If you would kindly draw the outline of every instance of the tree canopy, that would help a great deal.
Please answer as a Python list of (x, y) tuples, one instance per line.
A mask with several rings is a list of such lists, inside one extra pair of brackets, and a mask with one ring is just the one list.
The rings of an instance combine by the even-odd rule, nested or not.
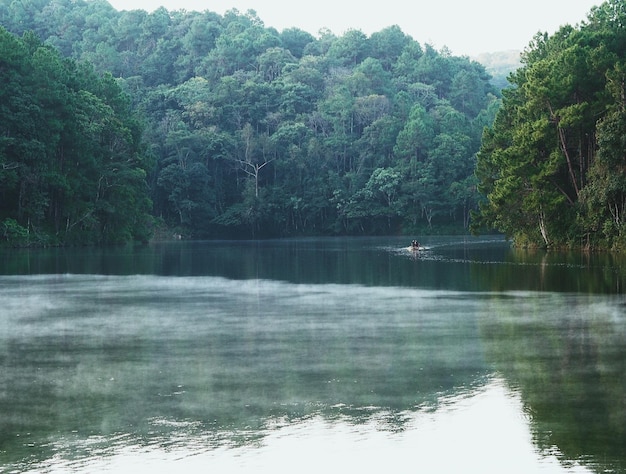
[[(83, 238), (93, 241), (121, 240), (145, 233), (111, 228), (113, 218), (126, 215), (134, 223), (146, 222), (138, 215), (149, 211), (169, 228), (188, 237), (252, 237), (324, 234), (366, 234), (465, 229), (478, 201), (474, 168), (483, 127), (492, 123), (500, 96), (482, 64), (419, 43), (393, 25), (369, 36), (355, 29), (338, 36), (322, 30), (317, 37), (294, 27), (279, 32), (265, 26), (255, 12), (231, 10), (222, 16), (209, 11), (116, 11), (104, 0), (25, 0), (0, 4), (0, 20), (6, 45), (0, 53), (0, 73), (12, 75), (1, 101), (6, 119), (0, 127), (29, 127), (34, 133), (3, 130), (2, 136), (24, 141), (0, 143), (2, 198), (0, 219), (7, 233), (44, 227), (60, 241), (73, 241), (79, 228), (100, 229), (101, 234)], [(20, 44), (20, 67), (13, 69), (15, 50), (10, 44)], [(37, 104), (39, 123), (33, 123), (35, 112), (24, 104)], [(54, 79), (46, 89), (29, 83)], [(28, 67), (40, 72), (26, 78)], [(125, 192), (118, 186), (123, 176)], [(29, 121), (17, 119), (27, 113)]]
[(131, 112), (130, 101), (110, 74), (98, 74), (86, 64), (63, 58), (56, 49), (42, 44), (31, 32), (19, 39), (0, 27), (0, 173), (0, 238), (9, 243), (47, 245), (62, 243), (105, 243), (126, 241), (132, 239), (145, 240), (149, 237), (151, 204), (146, 184), (147, 172), (152, 166), (140, 141), (140, 125)]
[(626, 244), (626, 141), (626, 2), (610, 0), (591, 10), (586, 21), (575, 27), (566, 25), (553, 35), (538, 34), (522, 56), (522, 67), (509, 77), (513, 87), (505, 90), (501, 108), (492, 127), (485, 133), (477, 164), (478, 187), (486, 196), (473, 226), (485, 225), (497, 228), (524, 245), (624, 248)]

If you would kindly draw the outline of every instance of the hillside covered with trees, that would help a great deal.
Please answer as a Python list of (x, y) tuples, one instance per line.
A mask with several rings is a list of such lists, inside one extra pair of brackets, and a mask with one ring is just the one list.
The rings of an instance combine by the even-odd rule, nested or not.
[(316, 37), (295, 27), (280, 32), (266, 27), (254, 12), (229, 11), (222, 16), (209, 11), (117, 11), (104, 0), (25, 0), (0, 3), (0, 77), (0, 239), (17, 243), (104, 243), (146, 238), (158, 224), (190, 238), (401, 233), (466, 229), (479, 198), (474, 170), (483, 128), (491, 124), (499, 105), (499, 92), (480, 63), (420, 44), (393, 25), (368, 37), (357, 29), (338, 36), (324, 30)]
[(97, 74), (88, 64), (65, 60), (55, 49), (44, 47), (32, 33), (27, 33), (20, 39), (0, 28), (0, 237), (9, 244), (20, 245), (30, 244), (41, 245), (148, 240), (151, 230), (151, 204), (146, 188), (146, 175), (153, 166), (141, 141), (141, 127), (131, 111), (130, 101), (110, 74)]
[(522, 56), (522, 66), (510, 79), (513, 87), (504, 90), (503, 103), (492, 128), (485, 134), (477, 165), (479, 188), (486, 196), (472, 225), (494, 227), (510, 236), (520, 245), (555, 247), (626, 248), (626, 1), (610, 0), (591, 10), (586, 21), (575, 27), (565, 26), (552, 36), (538, 34)]

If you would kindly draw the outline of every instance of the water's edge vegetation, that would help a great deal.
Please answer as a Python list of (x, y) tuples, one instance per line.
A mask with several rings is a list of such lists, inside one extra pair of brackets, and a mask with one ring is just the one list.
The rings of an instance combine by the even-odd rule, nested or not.
[(492, 78), (481, 63), (421, 43), (393, 25), (369, 36), (355, 29), (338, 36), (324, 30), (317, 36), (293, 27), (280, 31), (267, 27), (254, 11), (231, 10), (222, 15), (209, 11), (118, 11), (105, 1), (28, 0), (0, 4), (0, 206), (0, 243), (15, 246), (83, 245), (146, 241), (156, 233), (183, 238), (257, 238), (317, 235), (452, 234), (497, 230), (512, 238), (516, 245), (620, 250), (626, 246), (625, 219), (626, 211), (625, 80), (626, 8), (621, 1), (610, 0), (591, 10), (586, 20), (575, 26), (565, 25), (552, 36), (538, 33), (521, 56), (522, 63), (501, 92), (502, 77)]
[(354, 29), (339, 37), (327, 32), (318, 37), (294, 28), (279, 32), (264, 25), (254, 12), (229, 11), (222, 16), (210, 11), (116, 11), (106, 2), (32, 0), (0, 5), (0, 49), (3, 59), (0, 119), (3, 139), (0, 143), (0, 235), (6, 243), (53, 244), (106, 243), (145, 239), (157, 226), (185, 238), (248, 237), (406, 233), (418, 228), (447, 233), (467, 228), (470, 210), (476, 207), (478, 196), (473, 170), (483, 128), (493, 121), (499, 94), (482, 64), (419, 43), (394, 26), (368, 36)]
[(504, 90), (502, 104), (493, 127), (484, 133), (476, 169), (480, 192), (486, 195), (472, 225), (498, 228), (520, 245), (552, 247), (574, 247), (616, 249), (626, 249), (626, 142), (626, 79), (626, 4), (622, 1), (610, 0), (591, 10), (587, 19), (575, 27), (567, 25), (551, 36), (538, 33), (522, 56), (522, 67), (510, 76), (511, 87)]

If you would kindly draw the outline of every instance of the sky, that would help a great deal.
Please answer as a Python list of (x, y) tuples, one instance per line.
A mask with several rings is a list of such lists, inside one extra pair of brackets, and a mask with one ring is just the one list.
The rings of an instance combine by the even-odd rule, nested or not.
[(523, 50), (538, 31), (552, 33), (565, 24), (575, 25), (585, 20), (592, 6), (602, 4), (601, 0), (379, 0), (354, 1), (326, 0), (292, 1), (286, 0), (107, 0), (118, 10), (142, 9), (150, 12), (162, 6), (169, 10), (203, 11), (208, 10), (222, 15), (233, 7), (243, 13), (250, 9), (255, 11), (266, 27), (273, 27), (280, 31), (286, 28), (296, 27), (315, 35), (325, 27), (338, 36), (350, 29), (359, 30), (368, 35), (393, 25), (398, 25), (403, 32), (422, 44), (428, 43), (437, 49), (446, 47), (455, 55), (475, 56), (482, 53), (510, 50)]

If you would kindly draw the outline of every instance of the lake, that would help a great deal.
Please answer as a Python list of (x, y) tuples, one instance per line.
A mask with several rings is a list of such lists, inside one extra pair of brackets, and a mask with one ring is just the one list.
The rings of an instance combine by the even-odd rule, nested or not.
[(626, 472), (626, 261), (619, 255), (515, 250), (500, 238), (426, 237), (418, 254), (406, 249), (410, 238), (322, 238), (255, 241), (162, 242), (138, 247), (17, 250), (0, 252), (0, 473), (303, 472), (476, 472), (513, 473)]

